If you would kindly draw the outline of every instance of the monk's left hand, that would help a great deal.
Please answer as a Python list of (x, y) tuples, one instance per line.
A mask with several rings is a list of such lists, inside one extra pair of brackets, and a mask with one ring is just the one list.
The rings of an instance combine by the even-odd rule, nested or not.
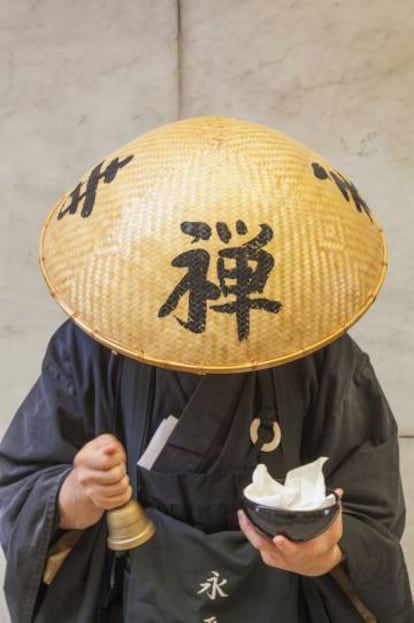
[[(253, 547), (259, 551), (263, 561), (266, 565), (305, 576), (318, 576), (328, 573), (344, 559), (344, 555), (338, 544), (343, 532), (342, 513), (341, 509), (332, 524), (320, 535), (310, 540), (303, 542), (294, 542), (283, 536), (279, 535), (271, 539), (259, 533), (248, 519), (243, 511), (238, 511), (240, 528)], [(337, 488), (336, 492), (341, 498), (344, 492)]]

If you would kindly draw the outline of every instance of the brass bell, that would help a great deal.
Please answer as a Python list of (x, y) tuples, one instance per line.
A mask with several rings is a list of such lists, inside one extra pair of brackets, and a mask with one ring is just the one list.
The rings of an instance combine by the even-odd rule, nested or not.
[(109, 549), (116, 551), (128, 550), (134, 548), (143, 544), (151, 538), (155, 532), (155, 525), (146, 515), (141, 505), (135, 500), (131, 499), (130, 501), (120, 507), (107, 511), (108, 536), (107, 543)]

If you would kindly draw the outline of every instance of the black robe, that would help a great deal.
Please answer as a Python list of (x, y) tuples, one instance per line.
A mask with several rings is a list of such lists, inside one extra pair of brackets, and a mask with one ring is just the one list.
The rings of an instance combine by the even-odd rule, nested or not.
[[(154, 368), (114, 354), (88, 337), (71, 322), (66, 322), (50, 341), (43, 363), (41, 376), (16, 414), (0, 446), (0, 538), (7, 560), (5, 590), (12, 623), (31, 623), (39, 606), (37, 621), (62, 620), (75, 623), (90, 623), (97, 620), (111, 557), (106, 548), (106, 523), (102, 521), (86, 530), (48, 589), (42, 588), (42, 578), (50, 544), (59, 535), (56, 502), (60, 486), (72, 466), (74, 455), (86, 442), (103, 433), (112, 432), (120, 436), (127, 448), (129, 471), (133, 473), (136, 461), (157, 423), (143, 420), (140, 414), (152, 411)], [(406, 567), (399, 542), (404, 527), (405, 511), (399, 472), (397, 427), (368, 359), (347, 335), (313, 355), (273, 369), (271, 373), (282, 435), (282, 446), (287, 470), (323, 455), (330, 457), (325, 474), (329, 488), (343, 487), (344, 491), (344, 535), (340, 544), (345, 554), (347, 571), (360, 598), (381, 623), (413, 623), (414, 612)], [(312, 623), (318, 623), (317, 611), (322, 603), (334, 623), (350, 623), (361, 620), (357, 612), (351, 620), (347, 599), (328, 573), (318, 578), (302, 578), (303, 590)]]

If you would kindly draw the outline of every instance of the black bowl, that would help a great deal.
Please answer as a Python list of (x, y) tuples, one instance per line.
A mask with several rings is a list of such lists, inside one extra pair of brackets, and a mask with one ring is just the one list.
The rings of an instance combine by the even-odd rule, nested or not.
[(279, 534), (287, 537), (293, 541), (305, 541), (313, 538), (321, 534), (329, 527), (336, 517), (341, 507), (341, 501), (337, 494), (331, 490), (327, 490), (327, 494), (333, 494), (335, 497), (335, 503), (327, 508), (314, 510), (284, 510), (274, 508), (251, 501), (243, 495), (242, 500), (242, 506), (247, 516), (254, 525), (257, 528), (267, 536), (274, 537)]

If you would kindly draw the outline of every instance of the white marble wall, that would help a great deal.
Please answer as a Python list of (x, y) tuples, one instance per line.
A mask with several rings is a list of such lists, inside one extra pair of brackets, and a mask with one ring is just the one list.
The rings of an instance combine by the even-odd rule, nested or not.
[(182, 20), (183, 42), (183, 116), (221, 112), (269, 124), (282, 130), (314, 148), (351, 177), (384, 226), (389, 242), (390, 268), (384, 287), (376, 304), (353, 332), (363, 346), (369, 351), (392, 404), (404, 434), (414, 434), (411, 382), (414, 347), (414, 289), (411, 284), (414, 264), (414, 204), (414, 113), (414, 4), (409, 0), (392, 3), (388, 0), (349, 1), (319, 0), (261, 0), (233, 1), (209, 0), (198, 2), (184, 0)]
[[(49, 299), (37, 266), (37, 243), (42, 220), (61, 192), (71, 187), (81, 173), (104, 155), (150, 127), (181, 117), (214, 113), (242, 117), (272, 125), (310, 145), (347, 173), (356, 183), (385, 226), (390, 248), (390, 270), (379, 300), (352, 332), (370, 353), (398, 420), (401, 434), (413, 436), (411, 364), (414, 350), (414, 299), (411, 270), (414, 265), (413, 225), (414, 161), (414, 5), (412, 1), (360, 0), (156, 0), (70, 0), (2, 0), (0, 7), (0, 143), (2, 151), (0, 177), (2, 191), (0, 241), (0, 435), (37, 373), (46, 341), (63, 316)], [(402, 441), (403, 467), (410, 510), (405, 549), (414, 543), (413, 440)], [(0, 622), (8, 619), (0, 598)], [(176, 37), (180, 20), (181, 36)]]
[(177, 118), (177, 97), (176, 8), (174, 0), (144, 0), (115, 3), (110, 0), (91, 2), (54, 0), (24, 1), (2, 0), (0, 52), (2, 96), (0, 100), (2, 126), (0, 142), (3, 154), (0, 170), (2, 194), (1, 214), (3, 226), (0, 230), (1, 271), (0, 276), (0, 351), (3, 355), (1, 380), (2, 422), (6, 422), (38, 370), (40, 354), (51, 331), (64, 317), (49, 299), (37, 265), (37, 248), (41, 223), (61, 192), (72, 187), (77, 178), (104, 155), (149, 128)]

